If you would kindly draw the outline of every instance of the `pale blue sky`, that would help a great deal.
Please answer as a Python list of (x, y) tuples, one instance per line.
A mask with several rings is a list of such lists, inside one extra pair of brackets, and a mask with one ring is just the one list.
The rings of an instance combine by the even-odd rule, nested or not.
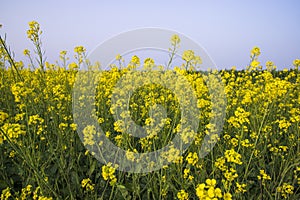
[(245, 68), (249, 61), (249, 52), (253, 46), (260, 46), (262, 54), (260, 59), (263, 64), (268, 60), (274, 61), (279, 68), (290, 67), (293, 60), (300, 57), (300, 1), (296, 0), (237, 1), (229, 0), (220, 1), (212, 0), (203, 1), (199, 0), (173, 1), (165, 0), (139, 1), (135, 0), (121, 1), (105, 1), (97, 0), (77, 1), (73, 0), (67, 1), (40, 1), (28, 0), (24, 1), (10, 0), (1, 0), (0, 15), (0, 23), (4, 25), (0, 32), (2, 36), (6, 32), (8, 41), (18, 58), (23, 60), (22, 51), (26, 48), (32, 49), (32, 46), (27, 38), (26, 33), (29, 21), (35, 20), (39, 22), (44, 33), (42, 37), (44, 48), (49, 61), (53, 62), (58, 59), (58, 55), (61, 50), (67, 50), (73, 55), (73, 47), (80, 45), (86, 46), (87, 51), (91, 51), (99, 44), (119, 33), (142, 27), (156, 27), (174, 30), (186, 35), (204, 47), (219, 68), (229, 68), (234, 65), (240, 69)]

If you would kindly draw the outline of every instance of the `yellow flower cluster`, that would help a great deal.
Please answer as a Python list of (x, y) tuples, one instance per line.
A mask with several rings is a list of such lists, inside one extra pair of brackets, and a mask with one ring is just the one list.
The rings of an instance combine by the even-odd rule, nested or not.
[(7, 188), (2, 190), (1, 196), (1, 200), (8, 200), (12, 195), (9, 187), (7, 187)]
[[(76, 53), (75, 58), (76, 59), (78, 60), (78, 63), (80, 66), (81, 62), (82, 64), (85, 58), (85, 53), (86, 49), (82, 46), (78, 46), (74, 48), (74, 52)], [(73, 67), (75, 67), (74, 65)]]
[(295, 59), (293, 62), (293, 64), (298, 71), (300, 64), (300, 59)]
[(90, 179), (91, 178), (86, 178), (88, 179), (84, 179), (81, 181), (81, 185), (83, 189), (84, 188), (88, 191), (93, 191), (94, 190), (94, 186), (95, 186)]
[(144, 61), (144, 68), (147, 69), (152, 69), (154, 67), (154, 63), (155, 63), (153, 59), (151, 58), (146, 58)]
[(251, 56), (259, 56), (261, 54), (260, 49), (259, 47), (255, 46), (251, 51)]
[(190, 168), (185, 168), (183, 172), (183, 176), (184, 178), (190, 180), (188, 181), (193, 181), (194, 177), (195, 176), (191, 175), (191, 173), (189, 172), (191, 172)]
[(228, 119), (228, 123), (232, 124), (233, 127), (239, 128), (245, 124), (249, 124), (250, 123), (248, 117), (250, 116), (250, 112), (246, 112), (243, 108), (239, 107), (234, 111), (234, 116), (232, 116)]
[(220, 188), (216, 187), (217, 181), (214, 179), (206, 179), (205, 183), (199, 184), (197, 185), (196, 189), (196, 193), (197, 197), (201, 200), (201, 199), (214, 200), (221, 199), (222, 197), (227, 200), (231, 199), (231, 195), (229, 193), (225, 193), (224, 196), (224, 198), (222, 192)]
[(261, 180), (263, 185), (264, 183), (265, 185), (265, 181), (270, 180), (271, 180), (271, 177), (267, 174), (266, 174), (265, 170), (261, 169), (263, 170), (260, 170), (260, 175), (257, 176), (258, 180)]
[(194, 70), (196, 66), (197, 69), (197, 65), (202, 64), (202, 60), (201, 60), (200, 56), (196, 56), (193, 50), (185, 50), (182, 55), (182, 59), (186, 62), (185, 67), (186, 70)]
[(21, 189), (21, 193), (19, 195), (18, 193), (13, 195), (12, 196), (11, 190), (8, 186), (7, 188), (2, 190), (1, 195), (1, 200), (8, 200), (15, 196), (15, 198), (13, 199), (20, 200), (25, 200), (29, 199), (38, 200), (50, 200), (54, 199), (52, 197), (48, 197), (41, 195), (40, 191), (40, 187), (38, 186), (35, 190), (31, 190), (33, 189), (33, 186), (31, 185), (27, 185), (26, 187)]
[(52, 200), (53, 198), (52, 197), (48, 197), (44, 196), (41, 194), (41, 189), (39, 185), (33, 192), (33, 200)]
[(2, 131), (5, 133), (4, 138), (2, 135), (2, 140), (0, 136), (0, 143), (8, 139), (9, 140), (13, 142), (17, 142), (17, 139), (21, 136), (26, 134), (26, 131), (25, 131), (23, 126), (19, 124), (15, 123), (11, 124), (12, 123), (5, 123), (2, 127)]
[(179, 200), (188, 200), (189, 198), (189, 196), (187, 192), (184, 191), (186, 190), (180, 190), (179, 192), (178, 190), (177, 196)]
[(235, 192), (238, 193), (244, 193), (248, 191), (245, 189), (247, 185), (247, 184), (242, 183), (244, 184), (239, 184), (237, 181), (236, 185), (236, 189)]
[(85, 127), (83, 131), (84, 139), (83, 145), (84, 144), (85, 145), (91, 145), (91, 146), (95, 144), (94, 136), (96, 135), (96, 130), (94, 126), (90, 125), (89, 125)]
[(131, 60), (131, 64), (133, 64), (133, 65), (138, 67), (140, 64), (140, 60), (138, 56), (134, 55), (135, 56), (132, 56)]
[(23, 52), (23, 53), (25, 56), (29, 56), (30, 55), (30, 51), (27, 49), (26, 48)]
[(272, 70), (276, 70), (277, 67), (276, 67), (272, 61), (267, 61), (265, 65), (267, 70), (271, 72)]
[(234, 150), (235, 149), (229, 149), (231, 150), (226, 150), (225, 153), (225, 157), (227, 161), (228, 162), (235, 163), (241, 165), (242, 163), (241, 159), (241, 155)]
[(162, 153), (162, 158), (166, 160), (169, 163), (175, 163), (179, 164), (182, 163), (183, 159), (181, 155), (180, 157), (180, 150), (176, 148), (173, 146), (171, 146), (169, 150), (165, 152)]
[(1, 124), (7, 119), (9, 115), (6, 113), (0, 110), (0, 124)]
[(180, 43), (180, 37), (176, 34), (174, 34), (171, 38), (171, 42), (172, 46), (175, 46)]
[(251, 51), (250, 59), (251, 57), (250, 65), (248, 69), (251, 71), (253, 70), (262, 69), (262, 65), (261, 67), (259, 60), (258, 62), (258, 56), (261, 54), (260, 49), (259, 47), (254, 47)]
[(31, 189), (32, 189), (32, 185), (28, 185), (24, 188), (22, 188), (22, 191), (20, 199), (23, 200), (24, 200), (28, 199), (32, 192)]
[(194, 51), (192, 50), (187, 50), (183, 52), (182, 59), (186, 61), (187, 62), (189, 62), (194, 59), (195, 55), (194, 56)]
[(109, 163), (106, 165), (102, 166), (102, 176), (104, 180), (109, 180), (110, 184), (111, 185), (115, 185), (117, 181), (117, 179), (115, 175), (115, 173), (117, 166), (113, 167), (112, 164), (113, 163)]
[(186, 159), (189, 165), (190, 164), (194, 166), (195, 166), (198, 161), (198, 154), (195, 152), (189, 152), (189, 153), (186, 158)]
[(291, 185), (287, 183), (283, 183), (283, 185), (278, 187), (277, 188), (277, 192), (279, 192), (283, 198), (284, 197), (286, 200), (288, 197), (288, 196), (294, 193), (294, 186)]
[(74, 52), (80, 54), (84, 53), (86, 51), (84, 47), (82, 46), (78, 46), (74, 48)]
[(232, 181), (238, 177), (238, 175), (235, 169), (233, 168), (228, 169), (230, 170), (226, 169), (226, 171), (224, 173), (224, 177), (227, 179), (225, 180)]
[(39, 38), (39, 35), (43, 34), (42, 33), (41, 29), (40, 31), (40, 26), (38, 22), (34, 21), (30, 21), (32, 22), (29, 22), (29, 31), (28, 29), (27, 34), (28, 38), (34, 42), (38, 42)]

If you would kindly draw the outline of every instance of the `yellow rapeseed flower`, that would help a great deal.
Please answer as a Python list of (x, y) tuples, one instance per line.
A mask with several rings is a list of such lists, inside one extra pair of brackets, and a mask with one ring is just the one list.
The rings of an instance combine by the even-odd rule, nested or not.
[(134, 55), (133, 57), (132, 55), (131, 62), (132, 64), (138, 66), (140, 65), (140, 60), (138, 56)]
[(192, 50), (188, 50), (184, 51), (182, 55), (182, 59), (187, 62), (188, 62), (192, 61), (195, 57), (194, 51)]
[(300, 63), (300, 59), (295, 59), (293, 62), (293, 64), (295, 68), (295, 69), (299, 69)]
[(116, 181), (117, 183), (117, 177), (116, 179), (115, 173), (117, 166), (115, 167), (116, 168), (112, 167), (112, 163), (108, 163), (107, 165), (102, 166), (102, 176), (104, 180), (108, 180), (110, 181), (110, 185), (115, 185)]
[(27, 49), (26, 48), (23, 52), (24, 55), (26, 56), (30, 55), (30, 51)]
[(187, 192), (184, 191), (186, 190), (180, 190), (179, 192), (178, 190), (177, 196), (179, 200), (188, 200), (189, 198), (188, 199), (189, 196)]
[(255, 46), (251, 51), (251, 55), (254, 56), (259, 56), (261, 54), (260, 49), (259, 47)]
[(8, 200), (12, 195), (10, 191), (10, 189), (8, 186), (6, 189), (2, 190), (1, 196), (1, 200)]
[(117, 54), (115, 58), (116, 60), (120, 61), (122, 58), (123, 57), (119, 54)]
[(154, 61), (152, 58), (146, 58), (144, 61), (144, 68), (147, 69), (152, 68), (153, 67), (155, 62)]
[(217, 182), (215, 179), (206, 179), (206, 181), (205, 181), (208, 187), (215, 187), (215, 186)]
[(294, 193), (294, 186), (291, 185), (287, 183), (283, 183), (283, 185), (278, 187), (277, 188), (277, 192), (279, 192), (283, 198), (284, 197), (286, 200), (288, 197), (288, 196)]
[(260, 171), (260, 175), (257, 176), (258, 180), (262, 180), (260, 179), (265, 180), (271, 180), (271, 178), (268, 174), (267, 175), (263, 169), (261, 170)]
[(241, 159), (241, 155), (234, 150), (235, 149), (229, 149), (231, 150), (226, 150), (225, 153), (225, 157), (228, 163), (229, 162), (235, 163), (241, 165), (242, 163)]
[(223, 199), (226, 200), (232, 200), (232, 195), (230, 193), (226, 193), (223, 195)]
[(188, 157), (187, 155), (186, 159), (188, 162), (188, 164), (190, 164), (194, 166), (198, 161), (198, 154), (195, 152), (189, 152)]
[(4, 122), (8, 117), (9, 115), (7, 113), (0, 111), (0, 124)]
[(85, 52), (85, 48), (82, 46), (77, 46), (74, 48), (74, 52), (80, 54), (84, 53)]
[(236, 191), (235, 189), (236, 193), (244, 193), (248, 191), (244, 188), (247, 186), (247, 185), (243, 183), (244, 184), (239, 184), (237, 181), (236, 186)]
[(171, 42), (172, 46), (175, 46), (179, 44), (180, 42), (180, 37), (176, 34), (174, 34), (171, 38)]
[(91, 178), (86, 178), (88, 179), (83, 179), (81, 183), (82, 188), (84, 188), (88, 191), (93, 191), (94, 190), (94, 186), (95, 186), (90, 179)]

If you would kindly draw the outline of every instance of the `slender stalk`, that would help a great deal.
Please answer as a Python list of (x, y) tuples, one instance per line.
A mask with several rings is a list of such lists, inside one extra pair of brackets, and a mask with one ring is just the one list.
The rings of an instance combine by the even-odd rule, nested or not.
[(2, 45), (4, 50), (5, 50), (7, 57), (8, 55), (9, 62), (12, 68), (15, 69), (16, 72), (18, 77), (21, 81), (24, 81), (23, 77), (19, 74), (19, 71), (16, 66), (14, 59), (13, 59), (9, 50), (6, 44), (5, 39), (4, 41), (0, 35), (0, 39), (1, 45)]

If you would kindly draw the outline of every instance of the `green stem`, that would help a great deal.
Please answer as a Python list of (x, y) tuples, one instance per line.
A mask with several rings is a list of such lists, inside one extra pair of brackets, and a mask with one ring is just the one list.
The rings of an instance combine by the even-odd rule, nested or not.
[(17, 76), (18, 76), (20, 80), (24, 81), (23, 77), (20, 75), (18, 70), (12, 57), (10, 51), (9, 51), (5, 42), (0, 35), (0, 41), (9, 59), (9, 62), (11, 66), (12, 67), (16, 70)]
[(260, 137), (260, 135), (263, 125), (265, 121), (265, 119), (267, 115), (268, 107), (267, 107), (262, 120), (258, 131), (258, 135), (256, 139), (254, 147), (248, 162), (246, 167), (245, 172), (243, 179), (243, 181), (244, 181), (248, 173), (249, 167), (252, 160), (253, 156), (254, 155), (257, 144)]
[(44, 179), (42, 176), (33, 164), (35, 164), (34, 163), (30, 156), (26, 156), (26, 154), (22, 149), (17, 147), (10, 139), (6, 133), (1, 129), (0, 130), (1, 132), (5, 137), (11, 146), (17, 153), (23, 157), (23, 159), (28, 166), (32, 169), (34, 173), (37, 178), (38, 183), (40, 183), (40, 181), (52, 192), (56, 199), (57, 197), (57, 200), (59, 196), (58, 195), (48, 184)]

